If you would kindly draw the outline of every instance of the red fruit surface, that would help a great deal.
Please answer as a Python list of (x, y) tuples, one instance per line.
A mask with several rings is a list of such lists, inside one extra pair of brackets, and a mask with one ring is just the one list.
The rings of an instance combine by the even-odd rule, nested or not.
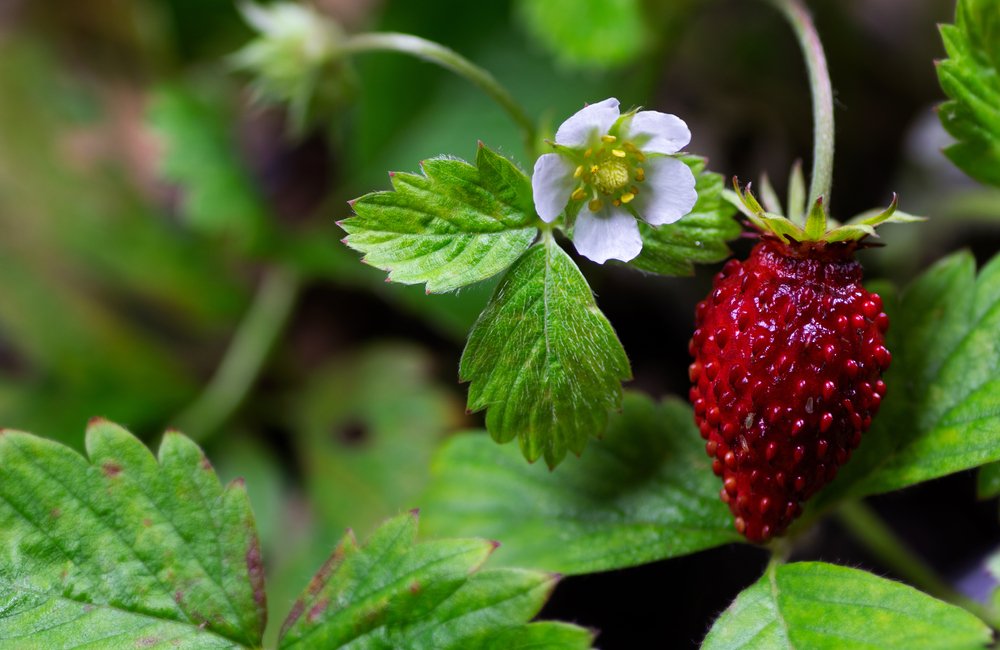
[(736, 529), (751, 541), (762, 542), (782, 533), (801, 512), (801, 503), (833, 479), (858, 445), (885, 393), (881, 377), (891, 360), (883, 339), (889, 323), (880, 298), (861, 287), (862, 268), (852, 255), (857, 243), (783, 243), (767, 236), (757, 244), (746, 261), (730, 260), (715, 278), (712, 293), (698, 305), (690, 351), (695, 359), (689, 370), (693, 386), (690, 392), (697, 424), (713, 462), (713, 470), (724, 480), (720, 496), (733, 512)]

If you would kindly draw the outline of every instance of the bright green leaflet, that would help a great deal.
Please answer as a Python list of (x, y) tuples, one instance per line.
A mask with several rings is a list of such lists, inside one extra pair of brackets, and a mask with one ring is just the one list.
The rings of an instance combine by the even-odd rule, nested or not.
[(249, 173), (237, 157), (234, 136), (222, 110), (185, 88), (160, 88), (153, 102), (148, 119), (166, 145), (160, 171), (164, 178), (178, 185), (182, 191), (181, 212), (191, 227), (207, 234), (232, 236), (244, 247), (252, 248), (260, 244), (270, 224), (270, 217), (259, 191)]
[(496, 446), (484, 434), (461, 434), (447, 443), (434, 460), (431, 486), (426, 496), (426, 529), (433, 535), (481, 535), (504, 540), (496, 559), (506, 564), (577, 574), (634, 566), (741, 540), (733, 529), (731, 515), (718, 496), (720, 482), (713, 474), (688, 406), (676, 399), (656, 404), (645, 396), (626, 392), (622, 415), (615, 415), (604, 438), (594, 442), (580, 459), (571, 459), (555, 471), (525, 464), (515, 450)]
[(527, 623), (537, 614), (555, 583), (555, 575), (512, 569), (479, 570), (496, 546), (482, 539), (435, 540), (416, 544), (417, 516), (412, 513), (391, 519), (374, 532), (365, 545), (359, 546), (352, 533), (348, 533), (293, 607), (283, 629), (279, 648), (406, 648), (410, 650), (467, 650), (519, 647), (564, 648), (589, 648), (591, 639), (587, 630), (557, 623)]
[(977, 494), (980, 499), (988, 499), (1000, 496), (1000, 462), (994, 462), (980, 468), (978, 475), (977, 488)]
[(580, 455), (590, 437), (602, 435), (607, 425), (608, 411), (621, 405), (621, 381), (631, 377), (628, 359), (612, 327), (596, 305), (591, 289), (575, 264), (550, 236), (529, 250), (506, 274), (472, 331), (460, 365), (460, 378), (470, 382), (468, 408), (472, 411), (487, 409), (486, 425), (494, 439), (502, 443), (518, 438), (523, 455), (532, 462), (543, 456), (550, 468), (558, 464), (569, 450)]
[(89, 461), (66, 447), (21, 432), (0, 432), (0, 644), (4, 647), (60, 647), (68, 642), (112, 648), (140, 644), (145, 647), (234, 647), (259, 645), (265, 621), (263, 574), (254, 521), (245, 489), (239, 481), (223, 487), (199, 447), (179, 434), (166, 434), (157, 459), (126, 430), (101, 420), (90, 425), (85, 438)]
[(886, 305), (892, 322), (889, 333), (889, 348), (894, 353), (892, 364), (886, 376), (887, 394), (881, 410), (854, 457), (845, 465), (836, 481), (816, 497), (823, 504), (847, 492), (856, 496), (885, 492), (1000, 460), (1000, 338), (1000, 256), (995, 258), (976, 275), (974, 258), (968, 253), (959, 253), (944, 259), (915, 281), (903, 294), (897, 307)]
[(637, 58), (649, 45), (653, 35), (641, 0), (521, 0), (516, 7), (531, 36), (563, 62), (580, 67), (607, 67), (625, 64)]
[(992, 638), (989, 628), (967, 611), (933, 598), (908, 586), (875, 576), (863, 571), (817, 562), (771, 565), (759, 581), (742, 592), (714, 624), (703, 643), (702, 650), (777, 650), (781, 649), (840, 650), (897, 650), (969, 650), (985, 648)]
[(945, 154), (965, 173), (982, 182), (1000, 186), (1000, 11), (995, 0), (959, 0), (957, 7), (955, 25), (941, 25), (941, 34), (949, 58), (939, 62), (937, 70), (941, 87), (952, 100), (940, 105), (939, 114), (943, 126), (959, 141), (945, 149)]
[(721, 261), (731, 254), (726, 242), (737, 237), (741, 230), (739, 223), (732, 218), (736, 211), (734, 205), (723, 198), (724, 180), (720, 174), (706, 171), (706, 159), (693, 156), (686, 156), (681, 159), (690, 166), (696, 178), (697, 201), (691, 212), (676, 223), (654, 228), (639, 219), (639, 226), (643, 241), (642, 252), (628, 264), (642, 270), (667, 275), (681, 276), (694, 274), (694, 263), (709, 263)]
[(521, 256), (537, 235), (530, 180), (510, 161), (480, 144), (474, 166), (458, 159), (440, 158), (422, 162), (423, 175), (391, 173), (393, 190), (367, 194), (352, 203), (356, 215), (341, 222), (341, 227), (349, 234), (344, 243), (365, 254), (364, 262), (389, 272), (389, 280), (406, 284), (426, 283), (427, 293), (446, 292), (487, 279), (505, 270)]

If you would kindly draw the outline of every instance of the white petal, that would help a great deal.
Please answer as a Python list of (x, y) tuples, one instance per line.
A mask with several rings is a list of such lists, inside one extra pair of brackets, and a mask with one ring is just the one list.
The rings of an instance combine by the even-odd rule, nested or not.
[(598, 263), (602, 264), (609, 259), (616, 259), (627, 262), (638, 255), (642, 247), (642, 242), (637, 224), (634, 217), (623, 209), (607, 206), (598, 213), (590, 212), (587, 208), (581, 209), (572, 234), (575, 247), (580, 254)]
[(612, 97), (601, 102), (589, 105), (579, 111), (562, 123), (555, 135), (556, 144), (572, 147), (581, 147), (587, 144), (594, 135), (605, 135), (620, 116), (619, 101)]
[(675, 222), (690, 212), (698, 199), (695, 187), (695, 178), (688, 165), (675, 157), (650, 158), (645, 165), (645, 181), (639, 185), (640, 190), (632, 204), (636, 211), (645, 221), (654, 226), (658, 226)]
[(560, 215), (568, 203), (575, 184), (573, 175), (575, 168), (573, 163), (559, 154), (552, 153), (543, 155), (536, 161), (532, 177), (532, 186), (535, 209), (544, 222), (551, 222)]
[(628, 138), (634, 141), (641, 151), (647, 153), (673, 154), (684, 148), (690, 141), (691, 135), (686, 123), (675, 115), (654, 111), (642, 111), (631, 117), (631, 123), (627, 126), (628, 132)]

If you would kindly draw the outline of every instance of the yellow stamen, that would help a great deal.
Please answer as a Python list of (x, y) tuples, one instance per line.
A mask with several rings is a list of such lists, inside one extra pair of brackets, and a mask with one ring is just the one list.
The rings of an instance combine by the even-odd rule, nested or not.
[(615, 136), (611, 135), (603, 135), (601, 138), (602, 141), (606, 143), (612, 143), (616, 141), (617, 139)]
[(580, 178), (583, 173), (584, 169), (582, 165), (576, 167), (574, 174), (575, 179), (576, 178)]
[(603, 207), (603, 202), (599, 199), (595, 199), (589, 202), (588, 207), (591, 212), (596, 212), (600, 211)]
[(613, 205), (616, 207), (619, 207), (622, 203), (622, 201), (618, 199), (614, 199), (613, 201)]
[(645, 173), (643, 168), (639, 167), (635, 169), (635, 179), (640, 182), (645, 181)]
[(587, 195), (587, 192), (582, 188), (577, 188), (571, 196), (572, 200), (576, 200), (576, 201), (584, 199)]
[(640, 151), (639, 152), (638, 150), (633, 153), (640, 162), (644, 162), (646, 160), (646, 156)]
[(585, 152), (584, 154), (584, 158), (588, 158), (592, 155), (593, 151), (592, 148), (588, 148)]
[(633, 185), (633, 186), (630, 187), (630, 192), (635, 195), (637, 195), (639, 192), (639, 188)]
[(625, 158), (627, 154), (626, 153), (626, 152), (620, 149), (613, 149), (611, 153), (615, 156), (621, 158)]
[(622, 194), (620, 198), (622, 203), (626, 204), (630, 202), (635, 198), (635, 194), (631, 192), (627, 192)]
[(598, 165), (591, 165), (590, 169), (590, 173), (594, 174), (598, 172), (600, 168)]
[(630, 141), (627, 141), (622, 144), (622, 148), (629, 152), (634, 153), (638, 152), (638, 148)]

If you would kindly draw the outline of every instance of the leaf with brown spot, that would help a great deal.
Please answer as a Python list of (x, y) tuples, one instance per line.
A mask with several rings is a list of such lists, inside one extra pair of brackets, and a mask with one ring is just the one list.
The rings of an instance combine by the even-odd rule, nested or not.
[(166, 434), (157, 459), (127, 431), (102, 419), (93, 420), (86, 434), (87, 459), (67, 447), (23, 433), (9, 432), (0, 438), (0, 637), (0, 647), (20, 647), (29, 638), (29, 647), (150, 647), (156, 645), (207, 648), (259, 647), (265, 622), (263, 571), (252, 512), (242, 484), (221, 485), (214, 472), (204, 470), (203, 453), (192, 441), (176, 433)]

